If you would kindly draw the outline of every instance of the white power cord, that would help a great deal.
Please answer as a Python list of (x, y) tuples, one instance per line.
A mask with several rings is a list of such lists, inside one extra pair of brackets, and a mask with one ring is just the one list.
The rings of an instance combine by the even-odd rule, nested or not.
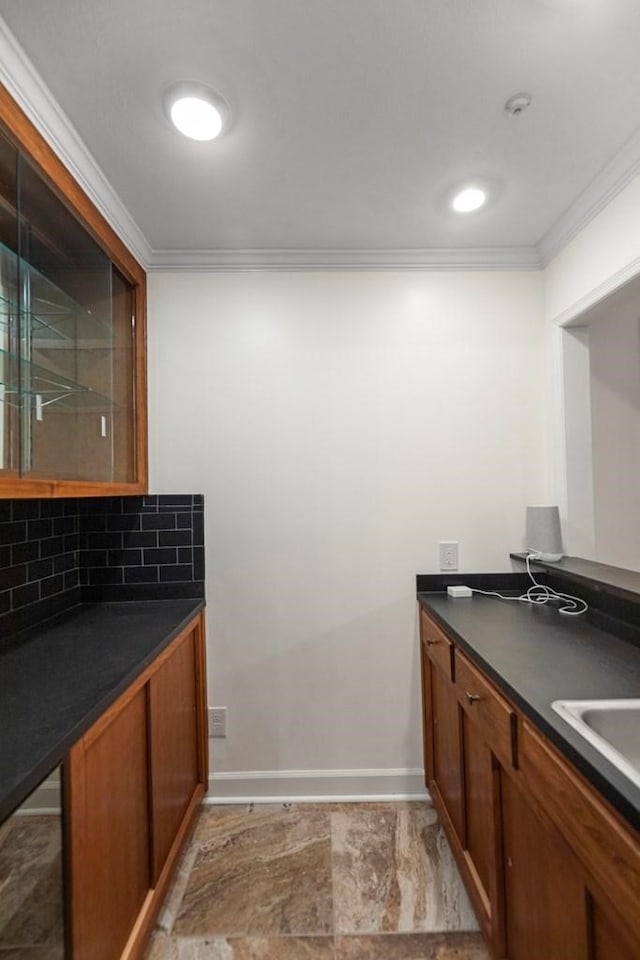
[(551, 588), (536, 581), (530, 569), (530, 561), (536, 559), (538, 555), (534, 553), (528, 553), (526, 557), (526, 568), (532, 584), (525, 593), (515, 597), (505, 596), (499, 593), (471, 588), (472, 592), (495, 597), (503, 600), (523, 602), (534, 604), (543, 605), (556, 600), (564, 604), (560, 606), (558, 612), (565, 615), (576, 616), (585, 613), (588, 609), (588, 604), (583, 600), (568, 594), (556, 591)]

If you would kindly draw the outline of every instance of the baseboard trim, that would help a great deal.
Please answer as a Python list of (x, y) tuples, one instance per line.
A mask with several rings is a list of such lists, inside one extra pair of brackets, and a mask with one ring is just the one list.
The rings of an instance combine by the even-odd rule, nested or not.
[(209, 778), (209, 791), (203, 802), (209, 804), (288, 802), (341, 802), (411, 800), (426, 800), (429, 796), (425, 787), (423, 769), (410, 769), (302, 770), (268, 771), (237, 771), (212, 773)]
[[(429, 799), (422, 768), (406, 769), (303, 770), (267, 771), (239, 771), (212, 773), (209, 777), (208, 792), (202, 801), (205, 805), (225, 804), (304, 802), (333, 802), (412, 801)], [(41, 784), (16, 812), (23, 816), (61, 814), (60, 779), (48, 779)]]
[(62, 811), (61, 802), (61, 781), (56, 777), (42, 782), (24, 802), (16, 812), (17, 815), (24, 816), (51, 815), (60, 815)]

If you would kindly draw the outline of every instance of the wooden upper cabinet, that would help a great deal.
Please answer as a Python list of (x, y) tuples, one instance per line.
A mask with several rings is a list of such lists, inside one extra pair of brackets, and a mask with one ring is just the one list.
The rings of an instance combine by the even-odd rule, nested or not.
[(7, 92), (0, 85), (0, 497), (84, 496), (144, 493), (147, 488), (146, 354), (145, 331), (146, 273)]

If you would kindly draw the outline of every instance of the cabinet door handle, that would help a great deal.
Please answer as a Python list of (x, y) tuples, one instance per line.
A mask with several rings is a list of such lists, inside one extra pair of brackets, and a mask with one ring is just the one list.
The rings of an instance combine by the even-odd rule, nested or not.
[(465, 695), (469, 703), (472, 704), (477, 701), (481, 699), (480, 695), (473, 694), (467, 691), (465, 691)]

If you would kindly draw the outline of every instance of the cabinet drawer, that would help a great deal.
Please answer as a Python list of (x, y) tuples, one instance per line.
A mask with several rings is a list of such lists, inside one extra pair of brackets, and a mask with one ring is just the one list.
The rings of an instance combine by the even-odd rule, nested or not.
[(439, 667), (449, 680), (453, 680), (453, 644), (446, 635), (425, 612), (421, 609), (420, 623), (421, 638), (425, 652), (431, 661)]
[(471, 663), (462, 652), (455, 650), (455, 682), (458, 698), (471, 719), (481, 727), (483, 738), (494, 754), (507, 766), (515, 766), (515, 740), (514, 733), (516, 720), (514, 711), (496, 690)]

